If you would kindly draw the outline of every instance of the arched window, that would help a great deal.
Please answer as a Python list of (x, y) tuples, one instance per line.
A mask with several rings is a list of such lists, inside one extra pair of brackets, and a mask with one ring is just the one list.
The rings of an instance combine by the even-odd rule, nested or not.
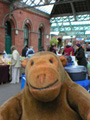
[(5, 24), (5, 50), (7, 54), (11, 54), (11, 25), (9, 21), (8, 20)]
[(42, 28), (39, 28), (39, 39), (38, 46), (38, 50), (41, 48), (42, 44)]
[(24, 46), (29, 45), (29, 30), (28, 25), (25, 24), (24, 29)]

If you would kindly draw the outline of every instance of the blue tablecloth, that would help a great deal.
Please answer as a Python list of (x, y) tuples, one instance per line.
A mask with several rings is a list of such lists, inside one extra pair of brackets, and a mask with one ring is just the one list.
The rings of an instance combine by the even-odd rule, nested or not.
[[(82, 86), (87, 90), (89, 90), (90, 80), (86, 79), (87, 80), (74, 81), (76, 83)], [(25, 75), (22, 74), (21, 79), (21, 89), (23, 89), (25, 85), (26, 78)]]
[(76, 83), (82, 86), (87, 90), (89, 90), (90, 80), (86, 79), (85, 80), (77, 81), (73, 81)]

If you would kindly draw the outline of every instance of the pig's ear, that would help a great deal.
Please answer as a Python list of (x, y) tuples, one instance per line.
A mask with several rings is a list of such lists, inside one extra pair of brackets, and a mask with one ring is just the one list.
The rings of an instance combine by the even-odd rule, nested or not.
[(67, 58), (64, 56), (60, 56), (59, 58), (61, 61), (63, 66), (65, 66), (67, 63)]
[(24, 67), (26, 67), (27, 63), (29, 59), (25, 59), (21, 61), (21, 65)]

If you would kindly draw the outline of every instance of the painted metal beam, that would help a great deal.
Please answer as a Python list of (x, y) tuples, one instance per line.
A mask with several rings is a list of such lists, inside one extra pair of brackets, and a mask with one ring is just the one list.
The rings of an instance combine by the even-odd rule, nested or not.
[(76, 12), (74, 7), (73, 2), (70, 2), (70, 3), (72, 10), (75, 21), (76, 21)]
[[(66, 0), (62, 1), (58, 0), (45, 0), (44, 2), (41, 0), (40, 1), (38, 0), (39, 1), (38, 4), (35, 4), (35, 0), (27, 0), (24, 2), (28, 2), (28, 5), (23, 4), (22, 7), (17, 6), (19, 7), (13, 9), (13, 10), (22, 9), (30, 8), (34, 7), (38, 7), (48, 5), (52, 5), (52, 4), (56, 5), (69, 3), (74, 2), (87, 1), (85, 0)], [(24, 7), (24, 5), (25, 5), (25, 6)]]
[[(50, 18), (55, 17), (53, 18), (58, 17), (69, 16), (73, 16), (73, 13), (67, 13), (63, 14), (55, 14), (50, 16)], [(87, 12), (81, 12), (76, 13), (74, 14), (79, 15), (90, 14), (90, 11), (85, 11)]]

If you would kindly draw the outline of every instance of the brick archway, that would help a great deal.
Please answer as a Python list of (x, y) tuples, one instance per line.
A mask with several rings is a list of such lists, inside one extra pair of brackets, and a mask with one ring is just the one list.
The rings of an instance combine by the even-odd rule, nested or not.
[(11, 32), (12, 36), (11, 34), (12, 38), (11, 37), (12, 40), (11, 45), (15, 45), (15, 32), (18, 28), (17, 22), (15, 16), (13, 14), (9, 14), (9, 13), (5, 15), (3, 20), (2, 25), (3, 26), (5, 27), (5, 24), (8, 20), (11, 24), (11, 26), (12, 28)]
[(24, 27), (25, 25), (28, 26), (29, 30), (29, 37), (28, 44), (30, 47), (31, 43), (31, 34), (30, 34), (33, 30), (33, 25), (31, 20), (27, 18), (23, 21), (22, 28), (24, 31)]
[[(45, 40), (44, 36), (46, 29), (45, 30), (45, 25), (42, 23), (41, 22), (38, 26), (38, 30), (37, 28), (39, 34), (38, 37), (39, 35), (38, 40), (38, 47), (40, 50), (40, 46), (44, 46), (44, 42)], [(41, 32), (42, 36), (40, 35), (40, 30), (42, 33)], [(39, 37), (41, 36), (41, 38)]]
[(33, 31), (33, 25), (31, 20), (27, 18), (23, 21), (22, 28), (23, 30), (24, 28), (24, 27), (26, 24), (29, 28), (29, 31)]
[(38, 25), (37, 32), (39, 31), (39, 28), (42, 28), (43, 32), (43, 34), (46, 33), (46, 29), (44, 23), (41, 23)]

